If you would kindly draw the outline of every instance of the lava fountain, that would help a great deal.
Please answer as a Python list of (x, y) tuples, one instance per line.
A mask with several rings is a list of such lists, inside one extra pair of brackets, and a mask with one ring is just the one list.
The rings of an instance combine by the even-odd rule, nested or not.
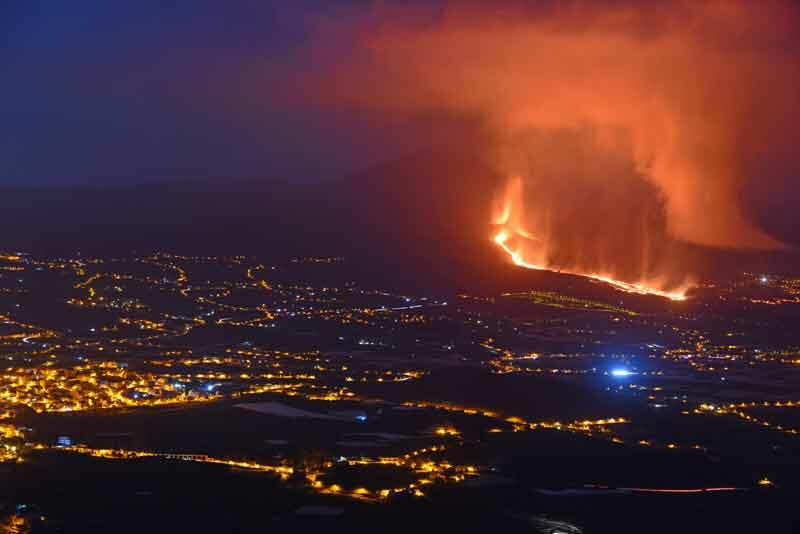
[(524, 227), (522, 220), (522, 180), (518, 177), (512, 177), (507, 184), (505, 194), (499, 203), (498, 209), (492, 221), (497, 230), (492, 240), (507, 254), (513, 263), (521, 267), (537, 270), (544, 270), (580, 276), (608, 284), (621, 291), (646, 295), (655, 295), (677, 301), (687, 300), (686, 293), (693, 285), (687, 281), (672, 289), (663, 289), (664, 280), (641, 280), (634, 283), (616, 279), (608, 273), (588, 272), (573, 268), (564, 268), (554, 264), (548, 258), (548, 244), (533, 232)]

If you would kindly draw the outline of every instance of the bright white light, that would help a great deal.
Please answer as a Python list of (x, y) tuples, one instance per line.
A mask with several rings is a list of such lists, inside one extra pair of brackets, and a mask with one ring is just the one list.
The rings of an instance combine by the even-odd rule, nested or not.
[(629, 376), (634, 373), (630, 371), (625, 369), (614, 369), (611, 371), (611, 375), (615, 377), (624, 377)]

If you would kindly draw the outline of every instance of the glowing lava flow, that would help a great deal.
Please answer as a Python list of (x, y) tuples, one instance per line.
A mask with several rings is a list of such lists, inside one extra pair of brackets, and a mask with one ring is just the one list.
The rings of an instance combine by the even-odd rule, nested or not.
[(606, 283), (621, 291), (646, 295), (655, 295), (678, 301), (686, 300), (685, 289), (673, 291), (664, 291), (639, 284), (625, 282), (601, 275), (590, 273), (585, 273), (566, 270), (555, 270), (544, 266), (526, 262), (519, 251), (514, 250), (509, 246), (507, 242), (510, 236), (506, 230), (501, 230), (494, 238), (495, 243), (499, 245), (510, 257), (514, 264), (530, 269), (543, 270), (581, 276)]
[(522, 180), (518, 177), (514, 177), (509, 181), (502, 206), (494, 220), (494, 224), (501, 227), (492, 240), (509, 255), (514, 264), (530, 269), (549, 271), (580, 276), (606, 283), (621, 291), (646, 295), (655, 295), (678, 301), (687, 300), (686, 292), (690, 285), (685, 285), (673, 290), (664, 290), (645, 283), (634, 283), (622, 281), (606, 275), (590, 272), (555, 267), (532, 262), (526, 259), (521, 248), (514, 249), (509, 242), (513, 239), (523, 239), (533, 241), (540, 241), (524, 228), (520, 220), (522, 209)]

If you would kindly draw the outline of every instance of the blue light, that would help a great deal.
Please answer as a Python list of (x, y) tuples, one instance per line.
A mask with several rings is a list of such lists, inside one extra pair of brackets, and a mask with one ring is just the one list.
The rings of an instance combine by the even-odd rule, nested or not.
[(215, 384), (208, 384), (205, 389), (209, 392), (213, 391), (215, 387)]
[(611, 375), (615, 377), (625, 377), (629, 376), (633, 374), (632, 372), (626, 369), (614, 369), (611, 371)]
[(367, 420), (367, 416), (365, 415), (357, 415), (355, 418), (360, 421), (363, 422)]

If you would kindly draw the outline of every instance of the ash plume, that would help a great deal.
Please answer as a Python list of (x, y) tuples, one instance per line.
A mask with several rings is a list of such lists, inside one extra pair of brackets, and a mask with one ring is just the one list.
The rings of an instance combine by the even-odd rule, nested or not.
[[(513, 231), (519, 253), (545, 267), (598, 274), (667, 289), (685, 285), (692, 275), (692, 266), (681, 262), (681, 243), (737, 249), (777, 249), (785, 246), (754, 223), (742, 201), (742, 190), (767, 177), (752, 175), (761, 150), (773, 143), (786, 145), (787, 127), (799, 119), (800, 70), (796, 51), (800, 38), (800, 16), (794, 3), (773, 1), (659, 2), (543, 2), (534, 7), (521, 3), (449, 3), (435, 14), (418, 10), (377, 8), (356, 27), (328, 29), (325, 35), (357, 35), (350, 60), (322, 78), (321, 91), (339, 105), (362, 106), (394, 113), (444, 113), (473, 120), (486, 134), (487, 144), (473, 148), (488, 157), (499, 172), (518, 182)], [(493, 201), (503, 207), (504, 188)]]

